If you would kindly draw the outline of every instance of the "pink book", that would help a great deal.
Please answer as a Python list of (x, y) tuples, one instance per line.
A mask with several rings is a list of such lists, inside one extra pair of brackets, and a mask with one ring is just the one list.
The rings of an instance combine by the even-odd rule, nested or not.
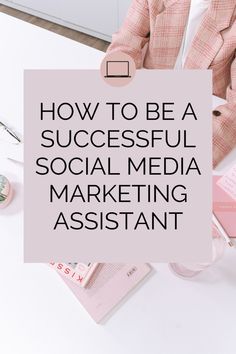
[(86, 288), (82, 288), (67, 278), (60, 274), (63, 280), (72, 291), (79, 301), (91, 316), (97, 323), (102, 321), (108, 313), (118, 305), (122, 299), (144, 279), (151, 271), (151, 267), (147, 264), (140, 264), (136, 265), (132, 264), (100, 264), (88, 284)]
[(218, 219), (230, 237), (236, 237), (236, 201), (233, 197), (233, 196), (226, 192), (222, 187), (223, 187), (222, 182), (223, 180), (221, 176), (213, 176), (213, 210)]

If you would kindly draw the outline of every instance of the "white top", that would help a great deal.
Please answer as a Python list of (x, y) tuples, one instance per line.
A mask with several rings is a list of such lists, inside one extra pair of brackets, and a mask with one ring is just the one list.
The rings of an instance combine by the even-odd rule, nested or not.
[(183, 38), (181, 47), (176, 61), (175, 68), (175, 69), (179, 69), (183, 68), (187, 55), (194, 37), (204, 16), (204, 15), (208, 8), (210, 4), (211, 0), (191, 0), (191, 2), (188, 21)]

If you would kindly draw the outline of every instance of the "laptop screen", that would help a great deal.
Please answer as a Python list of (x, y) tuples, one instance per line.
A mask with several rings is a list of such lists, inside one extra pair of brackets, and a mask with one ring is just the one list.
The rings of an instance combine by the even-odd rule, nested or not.
[(128, 76), (129, 74), (129, 62), (127, 61), (107, 61), (107, 76)]

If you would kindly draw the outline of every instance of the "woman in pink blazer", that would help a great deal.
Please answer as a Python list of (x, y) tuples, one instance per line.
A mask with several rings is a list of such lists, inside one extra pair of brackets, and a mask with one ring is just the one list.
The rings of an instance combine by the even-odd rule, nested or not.
[[(190, 46), (184, 65), (185, 69), (213, 69), (213, 94), (227, 100), (227, 103), (218, 107), (213, 112), (213, 163), (215, 167), (231, 149), (236, 146), (236, 61), (235, 57), (236, 49), (236, 0), (211, 0), (209, 7), (202, 20)], [(188, 20), (191, 0), (133, 0), (124, 23), (120, 30), (114, 34), (112, 42), (107, 51), (122, 51), (132, 56), (135, 61), (137, 68), (145, 67), (151, 69), (174, 69)]]

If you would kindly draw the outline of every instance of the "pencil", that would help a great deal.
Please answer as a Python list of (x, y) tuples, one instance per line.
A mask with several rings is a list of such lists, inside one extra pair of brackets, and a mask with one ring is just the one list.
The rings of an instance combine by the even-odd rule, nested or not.
[(218, 219), (214, 213), (213, 211), (212, 215), (212, 219), (214, 224), (217, 228), (220, 233), (224, 238), (230, 247), (234, 247), (234, 243), (232, 241), (229, 237), (227, 233)]

